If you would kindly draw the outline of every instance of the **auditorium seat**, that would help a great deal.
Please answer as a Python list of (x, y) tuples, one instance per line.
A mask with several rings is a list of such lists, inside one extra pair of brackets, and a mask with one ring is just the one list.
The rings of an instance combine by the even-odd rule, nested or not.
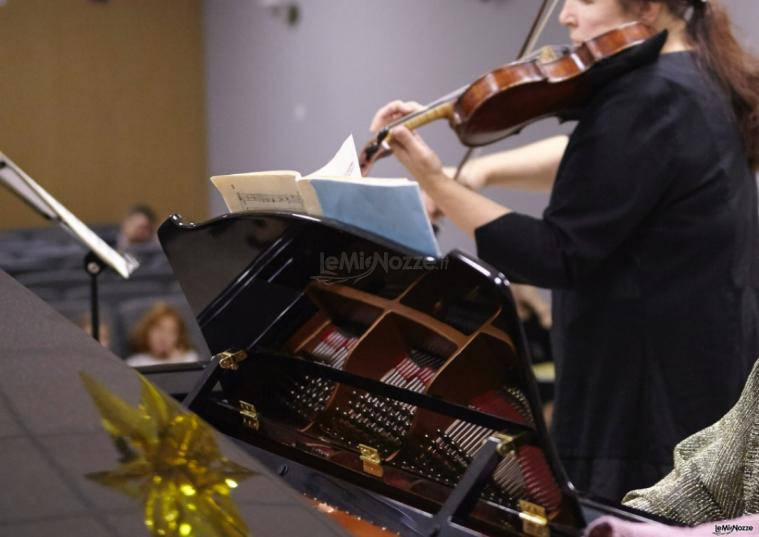
[[(0, 267), (77, 325), (90, 313), (90, 278), (83, 268), (84, 250), (66, 231), (56, 227), (35, 229), (24, 229), (0, 232)], [(193, 315), (182, 294), (170, 265), (158, 242), (130, 247), (129, 253), (139, 261), (140, 265), (129, 279), (123, 279), (111, 270), (106, 270), (98, 276), (99, 307), (102, 321), (110, 326), (111, 348), (115, 354), (124, 357), (129, 356), (128, 336), (134, 325), (151, 305), (160, 299), (177, 308), (187, 324), (191, 339), (201, 358), (208, 358), (209, 353)], [(115, 244), (119, 228), (112, 226), (95, 226), (96, 233), (110, 244)]]

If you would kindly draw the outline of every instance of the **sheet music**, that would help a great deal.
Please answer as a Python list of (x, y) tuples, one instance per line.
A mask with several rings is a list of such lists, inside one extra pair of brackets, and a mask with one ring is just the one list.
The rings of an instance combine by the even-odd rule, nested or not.
[[(305, 211), (304, 204), (301, 194), (286, 194), (288, 193), (275, 194), (244, 192), (237, 191), (236, 194), (239, 205), (241, 211), (258, 210), (266, 210), (270, 209), (277, 210), (281, 210), (285, 206), (287, 210), (298, 211)], [(231, 188), (235, 188), (234, 184)]]
[(305, 212), (305, 204), (296, 184), (296, 180), (299, 176), (298, 172), (286, 170), (279, 171), (224, 175), (211, 177), (211, 181), (221, 194), (230, 212), (278, 210), (296, 212)]
[(439, 257), (441, 253), (423, 203), (419, 184), (404, 178), (392, 179), (364, 178), (359, 181), (316, 177), (303, 181), (313, 189), (323, 215), (378, 235), (430, 256)]
[(124, 278), (129, 278), (130, 274), (140, 265), (132, 256), (119, 254), (74, 215), (41, 187), (35, 181), (3, 154), (0, 152), (0, 161), (4, 161), (6, 165), (0, 172), (5, 184), (19, 195), (28, 203), (47, 217), (58, 222), (76, 239), (80, 241), (106, 264)]
[(312, 216), (324, 216), (381, 236), (429, 256), (440, 257), (440, 251), (425, 209), (418, 183), (403, 178), (387, 179), (362, 177), (352, 134), (347, 137), (337, 152), (327, 164), (311, 174), (301, 177), (298, 172), (285, 170), (215, 176), (210, 179), (221, 194), (230, 212), (253, 210), (276, 210), (305, 213)]
[(356, 149), (353, 136), (349, 135), (345, 140), (336, 154), (326, 165), (306, 176), (307, 178), (314, 177), (328, 177), (358, 179), (362, 178)]

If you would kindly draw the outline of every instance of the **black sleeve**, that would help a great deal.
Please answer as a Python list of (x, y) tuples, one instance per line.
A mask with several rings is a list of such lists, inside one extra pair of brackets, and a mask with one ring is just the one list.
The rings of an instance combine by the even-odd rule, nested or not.
[(475, 235), (479, 257), (495, 266), (511, 279), (549, 288), (570, 287), (587, 277), (625, 242), (662, 200), (672, 178), (674, 159), (680, 144), (676, 128), (682, 129), (684, 108), (666, 88), (636, 88), (631, 85), (620, 87), (608, 88), (589, 106), (571, 137), (559, 170), (549, 203), (542, 220), (516, 213), (510, 213), (478, 228)]

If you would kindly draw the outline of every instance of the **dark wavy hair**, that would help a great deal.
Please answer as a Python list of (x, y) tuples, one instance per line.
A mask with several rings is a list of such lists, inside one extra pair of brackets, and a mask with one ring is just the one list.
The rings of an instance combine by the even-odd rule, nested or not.
[[(759, 58), (741, 47), (734, 34), (728, 13), (718, 0), (653, 0), (666, 6), (674, 15), (686, 20), (686, 34), (697, 55), (702, 66), (711, 73), (731, 98), (732, 106), (744, 141), (746, 154), (751, 165), (755, 170), (759, 169)], [(624, 9), (628, 9), (647, 0), (618, 0)]]

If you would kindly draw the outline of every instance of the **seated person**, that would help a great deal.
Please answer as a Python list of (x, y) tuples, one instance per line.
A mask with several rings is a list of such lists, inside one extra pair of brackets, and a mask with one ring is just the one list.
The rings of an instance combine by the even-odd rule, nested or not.
[(693, 525), (759, 513), (759, 361), (756, 362), (737, 404), (716, 423), (680, 442), (674, 450), (674, 470), (654, 486), (628, 493), (623, 500), (623, 504), (684, 524)]
[(119, 251), (125, 251), (136, 247), (157, 245), (156, 226), (156, 213), (147, 205), (138, 204), (130, 208), (127, 215), (124, 219), (121, 224), (116, 246)]
[(130, 338), (133, 349), (135, 353), (126, 359), (127, 364), (134, 367), (154, 365), (180, 363), (197, 361), (198, 357), (190, 343), (185, 323), (179, 313), (169, 305), (159, 302), (149, 309), (138, 323)]

